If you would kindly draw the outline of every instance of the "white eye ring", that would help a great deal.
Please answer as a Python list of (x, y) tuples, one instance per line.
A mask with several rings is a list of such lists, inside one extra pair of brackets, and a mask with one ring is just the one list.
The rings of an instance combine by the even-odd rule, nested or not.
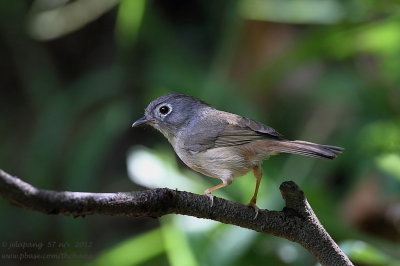
[(169, 104), (163, 104), (158, 107), (157, 106), (157, 111), (159, 114), (159, 115), (164, 117), (168, 115), (168, 114), (172, 112), (172, 106)]

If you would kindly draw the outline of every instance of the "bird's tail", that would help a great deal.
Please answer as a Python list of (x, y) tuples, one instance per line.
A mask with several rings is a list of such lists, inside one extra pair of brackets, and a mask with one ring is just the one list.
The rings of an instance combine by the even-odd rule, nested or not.
[(269, 149), (275, 152), (280, 153), (286, 153), (297, 154), (312, 157), (329, 159), (333, 159), (337, 157), (337, 155), (341, 153), (344, 149), (340, 147), (328, 145), (323, 145), (304, 141), (294, 140), (296, 141), (284, 140), (278, 140), (280, 141), (275, 141), (269, 145)]

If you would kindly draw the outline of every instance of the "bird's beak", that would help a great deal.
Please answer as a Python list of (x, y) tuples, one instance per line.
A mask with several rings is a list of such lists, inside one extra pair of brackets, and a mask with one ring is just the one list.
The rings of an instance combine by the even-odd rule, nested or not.
[(132, 127), (136, 127), (147, 123), (151, 121), (149, 120), (145, 117), (143, 117), (135, 121), (132, 125)]

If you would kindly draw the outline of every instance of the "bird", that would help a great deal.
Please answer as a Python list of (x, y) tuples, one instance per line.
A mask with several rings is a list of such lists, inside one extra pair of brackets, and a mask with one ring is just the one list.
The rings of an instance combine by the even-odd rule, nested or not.
[(263, 174), (262, 163), (267, 157), (281, 153), (289, 153), (318, 158), (335, 159), (344, 149), (338, 146), (324, 145), (298, 140), (287, 140), (277, 131), (273, 128), (255, 120), (232, 113), (216, 109), (203, 101), (194, 97), (180, 93), (169, 93), (152, 100), (145, 109), (144, 116), (133, 123), (132, 127), (144, 125), (149, 125), (161, 132), (167, 139), (180, 159), (190, 168), (206, 176), (220, 179), (221, 183), (206, 189), (203, 194), (211, 199), (211, 206), (213, 206), (213, 192), (231, 184), (234, 179), (242, 176), (251, 171), (253, 172), (256, 180), (253, 196), (247, 205), (255, 209), (257, 218), (259, 209), (256, 203), (260, 184)]

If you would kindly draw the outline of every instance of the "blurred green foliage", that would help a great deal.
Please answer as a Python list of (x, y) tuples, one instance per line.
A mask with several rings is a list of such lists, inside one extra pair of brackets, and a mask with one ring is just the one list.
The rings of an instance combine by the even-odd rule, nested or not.
[[(161, 94), (176, 91), (199, 97), (218, 108), (256, 119), (273, 127), (290, 139), (301, 139), (346, 147), (345, 152), (335, 161), (325, 161), (290, 155), (275, 156), (264, 162), (264, 176), (260, 190), (259, 204), (262, 208), (279, 209), (284, 206), (277, 187), (283, 180), (294, 180), (304, 189), (310, 203), (327, 230), (358, 265), (400, 265), (399, 245), (400, 237), (400, 120), (400, 5), (398, 1), (282, 0), (204, 1), (159, 1), (125, 0), (101, 17), (77, 31), (52, 41), (40, 42), (33, 39), (26, 32), (31, 1), (16, 0), (11, 3), (0, 1), (0, 168), (18, 176), (38, 187), (55, 190), (106, 192), (129, 191), (143, 188), (140, 182), (132, 182), (128, 177), (127, 164), (131, 155), (146, 148), (146, 154), (162, 161), (157, 167), (170, 173), (160, 185), (155, 182), (149, 184), (189, 190), (198, 193), (218, 182), (192, 172), (179, 162), (165, 139), (153, 129), (130, 129), (131, 122), (141, 116), (148, 102)], [(91, 217), (79, 218), (49, 216), (17, 208), (0, 199), (0, 241), (5, 244), (0, 247), (1, 261), (8, 265), (21, 265), (32, 261), (3, 258), (8, 254), (84, 254), (90, 259), (37, 260), (44, 265), (85, 263), (93, 265), (309, 265), (316, 260), (303, 248), (286, 240), (219, 223), (179, 216), (160, 218)], [(246, 175), (216, 194), (246, 204), (254, 187), (254, 177)], [(10, 247), (17, 242), (44, 243), (42, 250)], [(135, 181), (135, 173), (130, 173), (130, 178)]]

